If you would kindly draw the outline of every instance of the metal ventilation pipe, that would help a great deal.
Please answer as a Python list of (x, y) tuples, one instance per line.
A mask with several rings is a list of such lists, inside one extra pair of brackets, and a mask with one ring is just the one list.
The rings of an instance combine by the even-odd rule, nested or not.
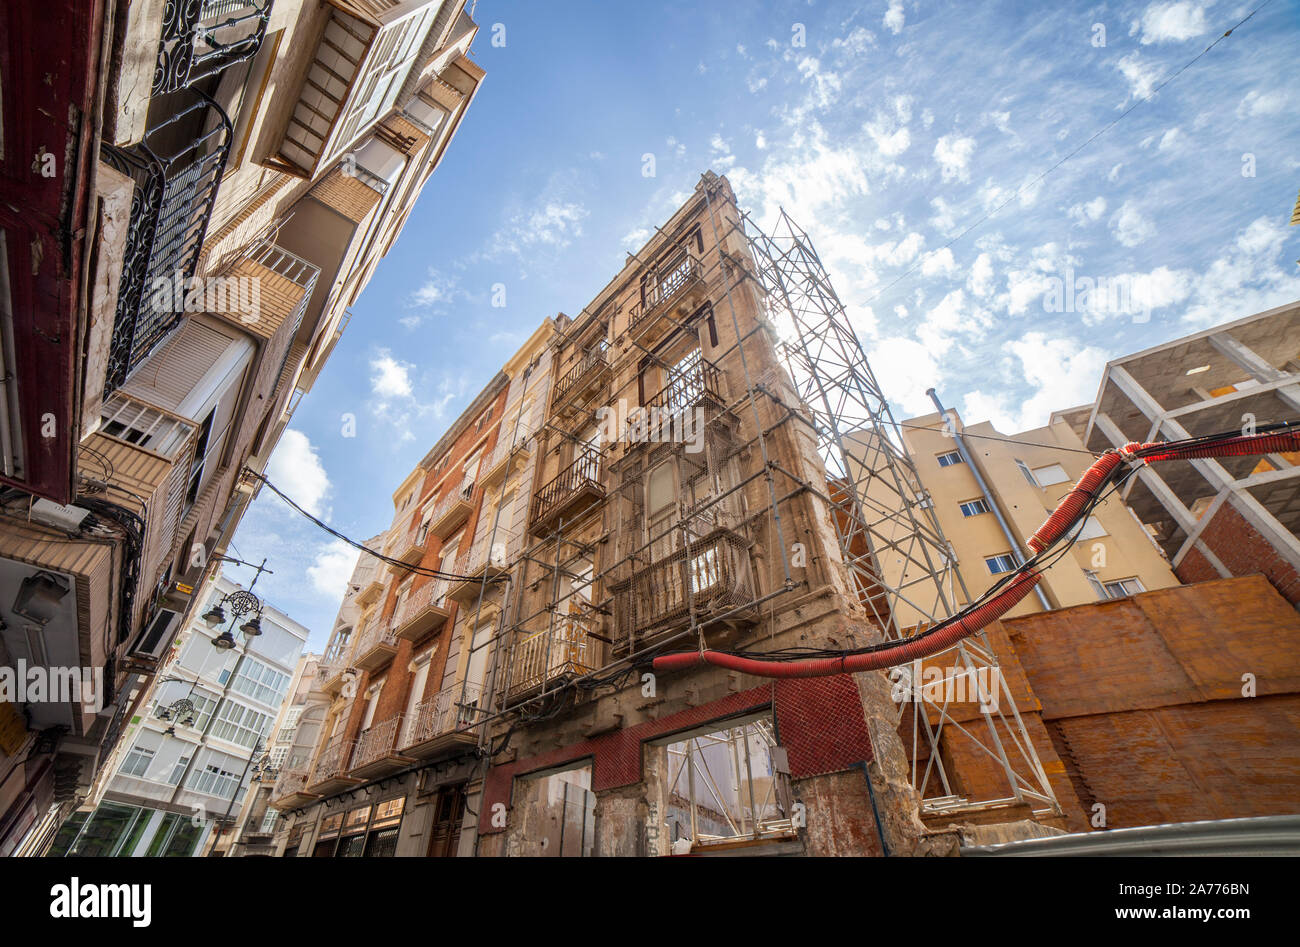
[[(1019, 564), (1023, 564), (1029, 558), (1021, 541), (1014, 535), (997, 502), (989, 490), (980, 470), (967, 449), (963, 435), (953, 424), (951, 431), (961, 458), (972, 472), (983, 497), (993, 513)], [(941, 418), (947, 419), (948, 415), (936, 392), (935, 388), (931, 387), (926, 392), (940, 413)], [(1053, 609), (1040, 585), (1035, 585), (1034, 590), (1044, 610), (1049, 611)]]

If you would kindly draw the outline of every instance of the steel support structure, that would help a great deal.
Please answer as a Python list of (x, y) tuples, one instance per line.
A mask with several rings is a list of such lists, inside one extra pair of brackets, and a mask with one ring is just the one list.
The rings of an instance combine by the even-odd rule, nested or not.
[[(827, 470), (829, 503), (843, 561), (868, 616), (887, 640), (907, 637), (955, 614), (970, 597), (962, 583), (956, 561), (903, 444), (901, 432), (845, 310), (808, 235), (782, 210), (769, 236), (744, 215), (734, 228), (748, 243), (765, 303), (765, 314), (777, 336), (779, 353), (813, 422), (818, 449)], [(981, 719), (959, 722), (949, 713), (946, 684), (927, 693), (912, 680), (909, 730), (913, 784), (923, 800), (923, 811), (957, 810), (1010, 802), (1028, 804), (1033, 810), (1059, 812), (1059, 806), (985, 633), (955, 647), (949, 673), (964, 671), (976, 686)], [(960, 797), (943, 765), (942, 740), (970, 741), (963, 751), (994, 759), (1006, 777), (1006, 795), (987, 800)], [(904, 629), (897, 620), (899, 606), (907, 606), (924, 616), (918, 624)], [(899, 720), (902, 726), (908, 703), (901, 704)]]

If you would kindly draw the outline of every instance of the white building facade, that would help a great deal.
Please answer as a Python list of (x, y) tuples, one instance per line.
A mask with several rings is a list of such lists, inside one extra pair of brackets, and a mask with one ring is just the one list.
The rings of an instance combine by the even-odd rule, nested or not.
[[(150, 693), (143, 699), (91, 804), (74, 814), (61, 829), (49, 853), (53, 856), (189, 856), (203, 852), (216, 827), (240, 815), (251, 776), (266, 762), (273, 731), (288, 696), (309, 630), (266, 602), (262, 602), (261, 635), (247, 636), (240, 629), (250, 616), (235, 617), (227, 598), (241, 587), (220, 576), (210, 585), (204, 605), (178, 637)], [(223, 651), (213, 643), (227, 629), (235, 636), (236, 647)], [(224, 601), (226, 619), (211, 626), (203, 617)]]

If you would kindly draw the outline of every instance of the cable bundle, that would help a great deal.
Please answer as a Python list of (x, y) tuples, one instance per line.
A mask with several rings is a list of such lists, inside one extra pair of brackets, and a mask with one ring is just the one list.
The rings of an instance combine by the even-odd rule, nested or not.
[(767, 652), (701, 650), (662, 655), (652, 660), (655, 671), (669, 671), (707, 664), (768, 678), (802, 678), (888, 668), (941, 653), (998, 619), (1026, 597), (1041, 578), (1042, 572), (1069, 549), (1073, 539), (1055, 552), (1051, 552), (1073, 530), (1078, 533), (1095, 507), (1147, 463), (1229, 456), (1244, 456), (1300, 450), (1300, 420), (1263, 426), (1258, 434), (1225, 433), (1164, 443), (1131, 443), (1100, 456), (1027, 542), (1035, 555), (958, 613), (912, 637), (839, 652), (809, 648), (790, 648)]

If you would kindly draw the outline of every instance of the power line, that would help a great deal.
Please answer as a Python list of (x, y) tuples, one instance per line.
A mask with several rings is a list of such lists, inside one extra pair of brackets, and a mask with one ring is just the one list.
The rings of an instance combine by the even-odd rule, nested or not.
[[(1066, 163), (1115, 126), (1139, 106), (1148, 102), (1165, 87), (1212, 50), (1216, 46), (1244, 24), (1273, 0), (1265, 0), (1232, 27), (1227, 30), (1202, 51), (1157, 85), (1145, 96), (1138, 99), (1118, 116), (1034, 179), (1021, 186), (1004, 201), (985, 213), (964, 230), (939, 249), (947, 249), (963, 239), (983, 223), (998, 213), (1013, 201), (1018, 199), (1023, 192), (1035, 186)], [(868, 299), (863, 305), (870, 305), (895, 286), (913, 274), (922, 265), (919, 259), (911, 267)]]
[(395, 566), (412, 573), (437, 578), (454, 580), (495, 582), (501, 580), (501, 576), (490, 577), (462, 575), (410, 564), (388, 556), (357, 541), (337, 530), (306, 510), (282, 491), (264, 476), (246, 467), (242, 471), (262, 483), (298, 513), (331, 535), (387, 564)]

